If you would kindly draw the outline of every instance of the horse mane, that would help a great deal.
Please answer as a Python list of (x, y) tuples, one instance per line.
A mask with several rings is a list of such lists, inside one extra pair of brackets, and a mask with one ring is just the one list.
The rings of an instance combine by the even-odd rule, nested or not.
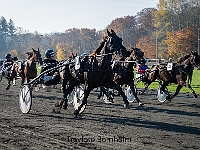
[(177, 63), (181, 63), (182, 62), (190, 57), (191, 53), (184, 56), (180, 57), (179, 56)]
[(27, 53), (24, 53), (28, 55), (28, 59), (27, 57), (28, 61), (33, 55), (33, 52), (25, 52)]
[(89, 56), (95, 56), (95, 55), (100, 53), (104, 46), (106, 41), (107, 41), (107, 37), (109, 36), (105, 36), (103, 40), (101, 41), (99, 45)]

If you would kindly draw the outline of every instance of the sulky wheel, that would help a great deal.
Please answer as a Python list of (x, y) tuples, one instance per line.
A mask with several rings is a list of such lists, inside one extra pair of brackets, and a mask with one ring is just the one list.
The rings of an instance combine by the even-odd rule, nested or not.
[(110, 91), (112, 90), (108, 88), (107, 90), (106, 88), (106, 94), (103, 94), (103, 99), (105, 103), (113, 103), (114, 96), (112, 95), (114, 95), (112, 91)]
[(19, 102), (20, 108), (23, 114), (24, 113), (29, 113), (30, 110), (32, 105), (32, 91), (29, 85), (22, 85), (24, 86), (20, 89), (19, 98)]
[[(135, 97), (129, 85), (125, 90), (125, 93), (127, 97), (127, 100), (130, 102), (134, 102), (135, 101)], [(135, 93), (137, 93), (137, 90), (135, 86), (134, 85)]]
[(75, 91), (74, 90), (72, 91), (67, 95), (68, 103), (71, 104), (73, 103), (74, 99), (74, 95)]
[(165, 102), (167, 95), (161, 90), (161, 86), (160, 83), (158, 89), (157, 93), (157, 97), (160, 102)]
[[(78, 108), (82, 103), (82, 102), (84, 95), (84, 91), (83, 87), (79, 85), (80, 86), (76, 86), (74, 91), (73, 96), (74, 100), (73, 98), (74, 109), (77, 110)], [(81, 109), (79, 112), (79, 115), (81, 115), (84, 111), (86, 107), (86, 103)]]

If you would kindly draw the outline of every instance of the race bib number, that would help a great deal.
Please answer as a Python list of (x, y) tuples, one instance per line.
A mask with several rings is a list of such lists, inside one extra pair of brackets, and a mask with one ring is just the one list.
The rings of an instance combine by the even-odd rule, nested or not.
[(168, 63), (167, 66), (167, 70), (170, 71), (172, 70), (173, 64), (174, 63)]

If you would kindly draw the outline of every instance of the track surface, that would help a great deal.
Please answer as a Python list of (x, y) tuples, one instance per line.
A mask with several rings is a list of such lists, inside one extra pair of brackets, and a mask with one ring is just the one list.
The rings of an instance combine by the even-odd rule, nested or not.
[(86, 149), (125, 149), (130, 150), (134, 149), (141, 150), (148, 149), (155, 150), (160, 149), (164, 150), (173, 149), (179, 150), (184, 149), (200, 149), (200, 98), (195, 99), (188, 93), (181, 94), (174, 98), (171, 103), (160, 103), (156, 97), (156, 91), (150, 90), (142, 96), (139, 95), (140, 100), (145, 103), (145, 106), (140, 107), (135, 103), (131, 103), (131, 108), (127, 109), (123, 108), (122, 98), (118, 96), (115, 97), (113, 105), (104, 103), (102, 99), (98, 100), (96, 97), (98, 93), (93, 91), (88, 98), (88, 105), (82, 117), (77, 119), (73, 118), (73, 106), (69, 105), (68, 110), (61, 110), (61, 113), (52, 113), (53, 105), (63, 98), (58, 85), (58, 89), (53, 88), (49, 92), (42, 88), (39, 92), (33, 91), (33, 104), (29, 114), (22, 114), (18, 102), (20, 88), (18, 79), (16, 86), (12, 86), (7, 92), (5, 89), (6, 85), (6, 81), (4, 78), (0, 83), (0, 150), (39, 150), (46, 149), (50, 150), (79, 149), (83, 150)]

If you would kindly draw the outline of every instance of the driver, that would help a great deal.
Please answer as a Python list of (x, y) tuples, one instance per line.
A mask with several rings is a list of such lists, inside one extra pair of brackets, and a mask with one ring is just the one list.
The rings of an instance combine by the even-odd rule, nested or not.
[(172, 58), (169, 58), (167, 65), (167, 70), (172, 76), (173, 67), (173, 63)]
[[(41, 70), (41, 73), (47, 70), (57, 66), (58, 65), (58, 61), (55, 58), (55, 54), (54, 50), (50, 49), (46, 50), (45, 54), (45, 58), (43, 62), (43, 66)], [(59, 72), (58, 69), (56, 69), (51, 71), (50, 71), (46, 73), (44, 77), (42, 82), (46, 85), (53, 85), (57, 84), (60, 80)]]
[(13, 58), (11, 54), (6, 54), (5, 58), (7, 59), (3, 62), (2, 69), (2, 75), (4, 76), (8, 76), (11, 68), (14, 62)]

